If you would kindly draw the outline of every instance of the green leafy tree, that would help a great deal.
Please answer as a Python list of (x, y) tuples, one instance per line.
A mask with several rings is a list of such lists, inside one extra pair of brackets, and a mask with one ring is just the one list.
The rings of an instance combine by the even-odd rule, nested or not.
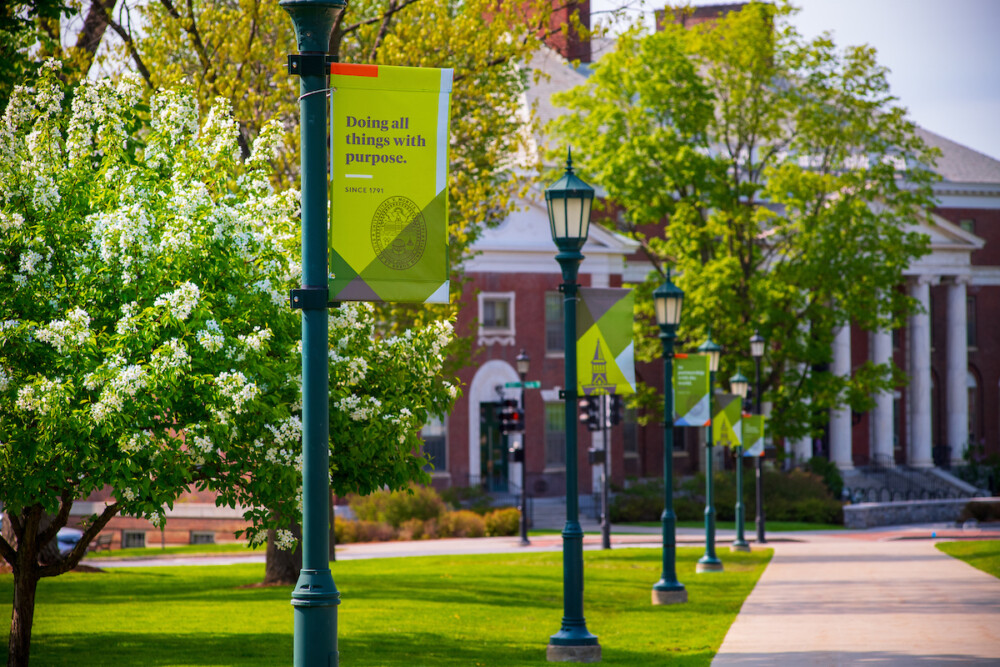
[[(570, 112), (552, 125), (555, 134), (571, 144), (584, 172), (607, 191), (607, 201), (623, 212), (611, 225), (635, 239), (656, 269), (642, 288), (644, 294), (661, 282), (669, 265), (686, 297), (679, 338), (690, 348), (704, 340), (707, 328), (725, 349), (719, 377), (750, 368), (749, 339), (756, 328), (767, 338), (765, 396), (773, 402), (773, 434), (796, 437), (820, 429), (831, 406), (846, 404), (859, 412), (870, 408), (872, 392), (899, 384), (902, 376), (895, 367), (864, 364), (847, 380), (827, 371), (836, 328), (848, 322), (868, 330), (899, 325), (915, 305), (899, 288), (907, 265), (926, 251), (926, 237), (911, 228), (931, 206), (932, 153), (919, 139), (889, 90), (885, 71), (869, 46), (838, 50), (827, 35), (804, 41), (786, 21), (792, 10), (787, 4), (754, 2), (713, 22), (688, 29), (672, 22), (653, 35), (636, 28), (620, 37), (617, 49), (600, 60), (586, 84), (555, 97)], [(649, 326), (637, 326), (637, 352), (646, 360), (659, 357), (659, 347)]]
[[(242, 163), (236, 123), (223, 99), (201, 121), (194, 98), (184, 91), (163, 91), (144, 109), (137, 78), (90, 81), (67, 92), (57, 79), (53, 62), (33, 88), (16, 88), (0, 127), (0, 489), (12, 539), (0, 538), (0, 554), (12, 566), (15, 587), (8, 664), (27, 665), (36, 588), (39, 578), (60, 575), (78, 564), (91, 540), (116, 514), (146, 518), (159, 525), (177, 497), (191, 487), (216, 491), (219, 504), (243, 508), (250, 543), (260, 543), (270, 528), (284, 549), (294, 546), (287, 524), (297, 520), (301, 478), (300, 315), (288, 307), (287, 293), (300, 277), (297, 236), (298, 192), (273, 190), (268, 177), (281, 132), (277, 124), (265, 125)], [(337, 494), (401, 487), (413, 479), (426, 480), (419, 431), (430, 415), (447, 411), (458, 390), (441, 378), (442, 352), (451, 337), (450, 323), (438, 322), (391, 337), (379, 336), (371, 307), (347, 306), (330, 314), (331, 480)], [(40, 553), (67, 522), (72, 503), (108, 486), (114, 491), (104, 510), (86, 519), (83, 538), (69, 554), (49, 559)]]

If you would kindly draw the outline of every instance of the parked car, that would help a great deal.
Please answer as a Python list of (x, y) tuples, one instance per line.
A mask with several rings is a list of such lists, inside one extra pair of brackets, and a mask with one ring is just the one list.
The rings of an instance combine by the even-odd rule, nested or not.
[(65, 554), (70, 552), (77, 544), (83, 535), (83, 532), (77, 529), (64, 527), (59, 530), (57, 534), (57, 540), (60, 554)]

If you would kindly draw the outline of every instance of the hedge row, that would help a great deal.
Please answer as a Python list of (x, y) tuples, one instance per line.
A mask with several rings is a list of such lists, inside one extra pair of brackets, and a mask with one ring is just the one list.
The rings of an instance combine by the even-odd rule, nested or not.
[(353, 521), (336, 519), (335, 525), (337, 543), (430, 539), (452, 537), (508, 536), (517, 534), (521, 513), (515, 508), (504, 508), (491, 511), (450, 510), (449, 506), (433, 488), (412, 484), (406, 489), (394, 492), (382, 491), (365, 496), (352, 496), (347, 500), (357, 519)]
[(397, 528), (388, 523), (379, 521), (335, 519), (335, 533), (337, 543), (373, 542), (382, 541), (432, 539), (454, 537), (476, 537), (511, 536), (517, 534), (520, 518), (520, 512), (514, 508), (504, 508), (489, 513), (484, 516), (468, 510), (446, 511), (437, 517), (424, 520), (413, 518), (407, 519)]
[[(788, 473), (764, 471), (763, 481), (764, 503), (767, 518), (773, 520), (836, 524), (843, 524), (843, 511), (841, 502), (835, 499), (820, 476), (801, 470), (794, 470)], [(610, 513), (612, 522), (660, 521), (664, 506), (662, 480), (653, 479), (636, 483), (616, 494), (611, 504)], [(702, 473), (675, 483), (674, 510), (679, 521), (696, 521), (704, 518), (705, 496), (705, 479)], [(734, 471), (714, 474), (714, 503), (718, 521), (731, 521), (735, 519), (736, 488)], [(743, 501), (746, 518), (751, 518), (756, 514), (755, 481), (749, 467), (744, 473)]]

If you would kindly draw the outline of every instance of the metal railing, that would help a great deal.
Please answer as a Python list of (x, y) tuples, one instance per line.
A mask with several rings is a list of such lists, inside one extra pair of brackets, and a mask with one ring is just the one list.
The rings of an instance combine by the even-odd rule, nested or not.
[(884, 455), (874, 455), (868, 465), (859, 467), (859, 471), (864, 475), (865, 480), (854, 486), (844, 485), (843, 498), (853, 503), (864, 502), (893, 502), (900, 501), (956, 499), (977, 497), (982, 494), (975, 492), (969, 492), (948, 486), (944, 482), (930, 478), (925, 472), (894, 464), (892, 457)]

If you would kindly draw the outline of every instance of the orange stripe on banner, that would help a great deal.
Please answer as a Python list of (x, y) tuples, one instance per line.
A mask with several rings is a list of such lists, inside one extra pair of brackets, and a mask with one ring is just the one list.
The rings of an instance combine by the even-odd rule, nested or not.
[(676, 353), (675, 352), (674, 357), (680, 359), (684, 359), (688, 358), (688, 354), (684, 353)]
[(378, 78), (378, 66), (367, 64), (355, 64), (331, 63), (329, 72), (333, 75), (340, 75), (370, 77)]

